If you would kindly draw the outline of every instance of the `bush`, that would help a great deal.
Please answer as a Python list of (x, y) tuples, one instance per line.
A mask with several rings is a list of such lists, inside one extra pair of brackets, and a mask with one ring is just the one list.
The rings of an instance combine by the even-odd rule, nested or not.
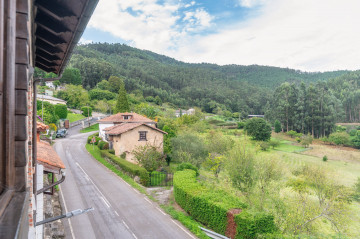
[(308, 146), (312, 143), (313, 139), (311, 135), (309, 134), (307, 135), (303, 135), (301, 139), (301, 143), (305, 148), (310, 147)]
[(106, 99), (107, 100), (111, 100), (115, 98), (116, 96), (116, 94), (111, 92), (107, 90), (95, 89), (97, 88), (90, 90), (89, 93), (90, 100), (102, 100)]
[(88, 117), (92, 116), (92, 108), (87, 106), (83, 106), (85, 107), (81, 107), (82, 115), (86, 116), (84, 117)]
[(356, 136), (357, 132), (357, 130), (356, 129), (352, 129), (349, 133), (350, 136)]
[(297, 134), (297, 132), (293, 130), (291, 130), (286, 133), (288, 135), (292, 138)]
[(245, 122), (238, 122), (237, 125), (238, 130), (239, 129), (243, 129), (245, 126)]
[(251, 213), (247, 211), (244, 211), (239, 214), (235, 216), (235, 220), (237, 227), (236, 229), (237, 233), (235, 238), (239, 239), (242, 238), (257, 238), (259, 234), (264, 234), (273, 233), (277, 231), (277, 228), (274, 222), (274, 217), (271, 215), (267, 214), (263, 212), (255, 213)]
[(270, 146), (268, 142), (263, 141), (259, 141), (261, 142), (258, 142), (258, 146), (259, 145), (261, 150), (266, 151), (268, 150)]
[[(94, 136), (96, 141), (100, 141), (102, 139), (100, 137), (96, 137), (100, 134), (98, 133), (94, 133), (96, 134), (91, 134), (93, 135), (88, 136), (87, 141), (88, 144), (91, 144), (91, 141)], [(96, 143), (95, 143), (96, 145), (98, 144)]]
[(109, 149), (109, 143), (105, 141), (102, 141), (102, 140), (98, 142), (98, 146), (100, 150), (102, 150)]
[(65, 119), (67, 118), (68, 110), (67, 112), (67, 107), (66, 105), (58, 104), (54, 106), (55, 110), (55, 114), (61, 119)]
[(271, 126), (262, 118), (252, 118), (246, 121), (245, 130), (254, 140), (265, 141), (266, 141), (270, 140), (271, 136), (271, 131), (272, 133)]
[(101, 156), (110, 159), (113, 163), (117, 165), (124, 171), (128, 173), (132, 176), (139, 176), (140, 178), (140, 183), (145, 186), (146, 186), (150, 183), (149, 173), (146, 169), (141, 167), (126, 160), (118, 157), (112, 154), (105, 150), (101, 150)]
[(349, 135), (345, 132), (337, 132), (330, 134), (329, 137), (328, 136), (329, 142), (333, 143), (337, 145), (349, 145), (350, 141)]
[(281, 123), (277, 120), (276, 120), (274, 124), (274, 129), (276, 133), (278, 133), (282, 131)]
[(111, 154), (115, 155), (115, 150), (114, 149), (110, 149), (107, 151)]
[(296, 137), (295, 139), (299, 144), (301, 142), (301, 138), (300, 137)]
[(245, 209), (247, 205), (241, 202), (239, 198), (230, 195), (223, 191), (212, 188), (210, 189), (199, 184), (196, 180), (196, 172), (192, 170), (186, 170), (184, 171), (179, 171), (174, 174), (174, 196), (177, 203), (195, 219), (206, 225), (212, 230), (219, 233), (224, 234), (227, 227), (227, 213), (230, 209), (237, 208)]
[(178, 165), (176, 169), (176, 171), (184, 171), (186, 169), (190, 169), (195, 171), (196, 172), (196, 176), (199, 176), (198, 168), (190, 163), (182, 163)]
[(270, 147), (274, 148), (273, 149), (277, 147), (279, 147), (280, 143), (280, 141), (278, 140), (270, 140), (268, 143)]
[(323, 155), (323, 160), (324, 162), (328, 161), (328, 157), (325, 155), (324, 157)]

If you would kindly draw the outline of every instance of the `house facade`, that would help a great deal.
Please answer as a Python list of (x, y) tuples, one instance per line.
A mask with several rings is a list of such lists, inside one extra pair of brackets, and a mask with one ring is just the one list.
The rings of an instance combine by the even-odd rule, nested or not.
[(178, 117), (182, 116), (183, 115), (194, 115), (195, 113), (195, 109), (191, 108), (187, 110), (179, 109), (175, 111), (175, 116)]
[(140, 146), (144, 146), (148, 145), (156, 147), (157, 150), (162, 153), (163, 151), (163, 135), (167, 133), (155, 127), (149, 125), (145, 123), (122, 123), (104, 129), (105, 136), (107, 140), (110, 144), (111, 148), (115, 150), (115, 155), (119, 156), (125, 153), (125, 159), (131, 162), (135, 163), (134, 156), (132, 152), (135, 149)]
[(33, 75), (35, 66), (47, 72), (52, 72), (60, 76), (68, 61), (75, 46), (79, 40), (99, 0), (85, 0), (77, 1), (67, 0), (57, 1), (35, 0), (0, 0), (0, 138), (0, 238), (4, 239), (11, 238), (41, 238), (36, 227), (37, 216), (41, 213), (41, 204), (37, 200), (37, 193), (41, 186), (37, 183), (41, 176), (37, 173), (43, 171), (37, 161), (36, 122), (36, 85), (41, 79), (35, 79)]
[(99, 124), (99, 135), (103, 140), (108, 141), (105, 136), (105, 132), (104, 129), (113, 126), (118, 125), (124, 123), (142, 123), (146, 124), (150, 126), (156, 127), (156, 122), (152, 120), (140, 115), (136, 113), (130, 113), (127, 112), (123, 113), (118, 113), (114, 115), (109, 116), (97, 121)]

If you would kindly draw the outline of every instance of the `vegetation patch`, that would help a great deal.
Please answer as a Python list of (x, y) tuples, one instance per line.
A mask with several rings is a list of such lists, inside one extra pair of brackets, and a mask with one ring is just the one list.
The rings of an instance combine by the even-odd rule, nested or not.
[(71, 123), (82, 119), (85, 118), (82, 114), (68, 113), (67, 118), (69, 121)]
[(99, 129), (99, 125), (98, 123), (93, 125), (92, 125), (89, 127), (84, 128), (80, 130), (80, 133), (86, 133), (94, 131), (98, 131)]

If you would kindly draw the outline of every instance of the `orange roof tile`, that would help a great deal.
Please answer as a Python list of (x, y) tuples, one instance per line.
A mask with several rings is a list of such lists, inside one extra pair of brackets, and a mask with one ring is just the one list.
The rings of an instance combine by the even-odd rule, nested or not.
[[(124, 124), (116, 125), (111, 127), (105, 128), (110, 130), (107, 130), (106, 134), (113, 135), (119, 135), (126, 132), (138, 127), (142, 125), (146, 126), (150, 128), (160, 132), (164, 134), (168, 134), (167, 133), (159, 129), (148, 125), (144, 123), (122, 123)], [(112, 129), (109, 129), (110, 128)]]
[(39, 132), (46, 131), (49, 127), (50, 126), (46, 125), (43, 123), (37, 121), (37, 131)]
[(64, 164), (53, 148), (51, 146), (49, 143), (42, 141), (38, 142), (37, 143), (37, 158), (38, 162), (42, 164), (46, 164), (60, 169), (65, 169), (65, 165)]
[[(154, 123), (156, 122), (152, 120), (140, 115), (136, 113), (129, 113), (125, 112), (127, 113), (118, 113), (102, 119), (97, 121), (97, 122), (102, 123), (122, 123), (126, 122), (139, 123)], [(124, 119), (124, 116), (131, 116), (130, 119)]]

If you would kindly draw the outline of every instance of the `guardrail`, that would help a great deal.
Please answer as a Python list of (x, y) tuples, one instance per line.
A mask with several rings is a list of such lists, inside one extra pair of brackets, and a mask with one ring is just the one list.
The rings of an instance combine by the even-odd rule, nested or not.
[(231, 239), (227, 237), (212, 231), (202, 227), (199, 228), (203, 231), (204, 231), (205, 234), (211, 238), (216, 239)]

